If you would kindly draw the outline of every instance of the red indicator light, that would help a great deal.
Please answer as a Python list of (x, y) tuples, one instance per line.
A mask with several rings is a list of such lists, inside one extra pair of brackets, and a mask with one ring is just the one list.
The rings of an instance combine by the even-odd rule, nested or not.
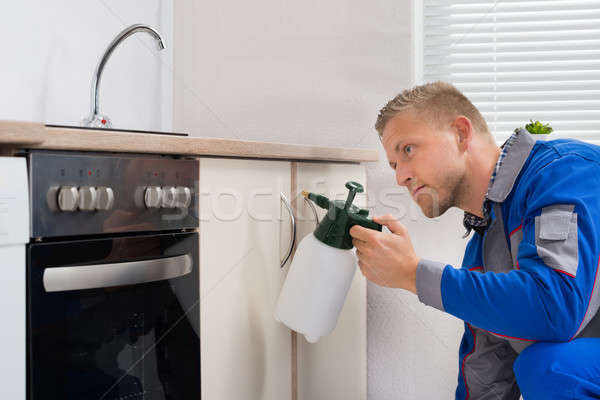
[(88, 171), (88, 175), (91, 176), (92, 175), (92, 171)]

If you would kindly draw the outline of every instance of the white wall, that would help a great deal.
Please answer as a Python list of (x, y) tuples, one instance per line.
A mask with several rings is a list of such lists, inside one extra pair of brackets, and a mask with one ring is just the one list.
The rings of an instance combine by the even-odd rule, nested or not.
[[(387, 400), (410, 399), (420, 400), (439, 399), (453, 399), (457, 383), (459, 362), (458, 357), (459, 342), (463, 332), (463, 323), (454, 317), (422, 304), (412, 293), (397, 289), (383, 288), (369, 282), (368, 291), (368, 379), (369, 400)], [(392, 169), (382, 164), (380, 169), (369, 169), (368, 177), (371, 190), (394, 192), (386, 197), (385, 203), (377, 202), (374, 213), (380, 215), (390, 213), (397, 216), (407, 227), (417, 254), (421, 257), (446, 262), (456, 266), (461, 265), (466, 239), (461, 238), (464, 233), (462, 226), (462, 212), (454, 207), (441, 217), (432, 220), (424, 217), (404, 188), (391, 189), (391, 184), (395, 179)], [(382, 159), (386, 156), (381, 152)]]
[(201, 136), (235, 138), (278, 142), (365, 147), (374, 147), (378, 141), (373, 135), (374, 112), (385, 97), (392, 93), (406, 81), (411, 69), (402, 41), (407, 41), (410, 29), (408, 11), (402, 2), (385, 1), (361, 2), (342, 0), (322, 1), (318, 0), (298, 1), (264, 0), (249, 2), (222, 0), (210, 2), (177, 2), (175, 6), (176, 24), (175, 75), (175, 120), (181, 123), (176, 128)]
[(158, 52), (153, 39), (148, 35), (139, 33), (125, 41), (113, 54), (106, 66), (100, 89), (100, 111), (112, 118), (114, 128), (170, 130), (172, 122), (172, 0), (51, 0), (21, 0), (4, 4), (0, 13), (0, 35), (3, 39), (0, 74), (0, 119), (35, 121), (57, 124), (79, 125), (82, 118), (89, 113), (91, 79), (97, 63), (108, 44), (123, 28), (135, 23), (146, 23), (158, 29), (167, 42), (167, 51)]
[[(394, 213), (409, 227), (418, 255), (458, 265), (466, 242), (462, 238), (460, 213), (455, 210), (436, 221), (429, 221), (417, 211), (406, 192), (397, 188), (373, 127), (379, 108), (401, 90), (411, 84), (411, 14), (410, 1), (381, 0), (368, 2), (345, 0), (317, 1), (300, 1), (263, 0), (252, 2), (223, 0), (211, 2), (176, 2), (175, 7), (175, 34), (174, 117), (175, 129), (198, 136), (230, 138), (316, 145), (379, 148), (381, 161), (368, 166), (369, 198), (375, 214)], [(420, 304), (415, 295), (370, 284), (368, 288), (368, 392), (370, 400), (453, 398), (457, 381), (459, 340), (462, 333), (462, 323), (454, 318)]]

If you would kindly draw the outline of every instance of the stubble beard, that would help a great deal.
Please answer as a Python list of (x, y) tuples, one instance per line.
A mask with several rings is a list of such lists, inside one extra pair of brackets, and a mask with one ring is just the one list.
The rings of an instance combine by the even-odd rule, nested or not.
[(429, 218), (435, 218), (441, 216), (449, 209), (458, 205), (463, 195), (461, 188), (463, 187), (465, 179), (464, 175), (459, 173), (448, 173), (442, 180), (442, 184), (439, 189), (435, 189), (429, 186), (423, 189), (417, 196), (421, 201), (417, 203), (420, 207), (424, 215)]

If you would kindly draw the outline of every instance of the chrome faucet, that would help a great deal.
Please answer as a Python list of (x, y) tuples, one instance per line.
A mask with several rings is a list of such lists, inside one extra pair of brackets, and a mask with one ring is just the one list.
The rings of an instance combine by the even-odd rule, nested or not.
[(150, 26), (141, 24), (136, 24), (128, 27), (118, 34), (109, 45), (105, 51), (97, 66), (93, 77), (91, 91), (91, 111), (90, 115), (84, 118), (82, 122), (82, 126), (101, 128), (112, 128), (112, 123), (108, 117), (99, 113), (99, 87), (104, 67), (115, 48), (124, 40), (135, 33), (143, 31), (149, 33), (156, 39), (159, 51), (165, 49), (165, 43), (160, 33)]

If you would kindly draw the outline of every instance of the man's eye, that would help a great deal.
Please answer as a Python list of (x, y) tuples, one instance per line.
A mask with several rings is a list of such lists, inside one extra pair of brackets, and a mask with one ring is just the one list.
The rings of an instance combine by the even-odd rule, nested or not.
[(408, 145), (404, 147), (404, 150), (407, 155), (411, 153), (412, 151), (412, 146), (410, 145)]

